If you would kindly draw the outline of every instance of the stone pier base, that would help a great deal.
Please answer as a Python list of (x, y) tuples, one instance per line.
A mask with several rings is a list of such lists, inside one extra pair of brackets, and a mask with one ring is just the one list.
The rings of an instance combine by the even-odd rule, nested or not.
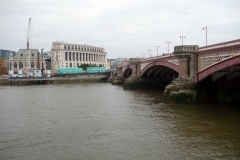
[(145, 81), (144, 79), (137, 76), (138, 75), (133, 76), (135, 75), (132, 75), (124, 81), (123, 86), (124, 89), (134, 89), (143, 88), (146, 83), (146, 79)]
[(167, 86), (166, 87), (164, 91), (164, 97), (169, 99), (174, 100), (177, 102), (183, 102), (192, 103), (196, 102), (196, 82), (194, 82), (190, 80), (187, 78), (178, 78), (173, 81)]
[(107, 79), (107, 82), (112, 83), (112, 82), (114, 78), (115, 77), (111, 76)]
[(118, 76), (117, 76), (112, 80), (112, 84), (123, 84), (124, 80), (122, 77)]

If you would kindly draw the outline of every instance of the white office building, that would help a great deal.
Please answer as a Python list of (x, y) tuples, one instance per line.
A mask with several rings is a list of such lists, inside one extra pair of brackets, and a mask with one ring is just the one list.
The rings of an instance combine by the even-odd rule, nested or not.
[(52, 42), (51, 54), (52, 72), (53, 73), (57, 73), (58, 68), (76, 68), (85, 63), (86, 64), (90, 64), (98, 66), (107, 67), (107, 53), (103, 47), (99, 47), (90, 45), (80, 44), (76, 44), (60, 42)]

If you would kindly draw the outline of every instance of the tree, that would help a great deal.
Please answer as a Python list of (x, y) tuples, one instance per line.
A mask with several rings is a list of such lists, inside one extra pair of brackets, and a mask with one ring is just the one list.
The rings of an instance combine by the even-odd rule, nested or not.
[(86, 70), (88, 66), (89, 67), (98, 67), (98, 66), (91, 64), (84, 64), (86, 63), (82, 64), (77, 68), (83, 68), (83, 70)]

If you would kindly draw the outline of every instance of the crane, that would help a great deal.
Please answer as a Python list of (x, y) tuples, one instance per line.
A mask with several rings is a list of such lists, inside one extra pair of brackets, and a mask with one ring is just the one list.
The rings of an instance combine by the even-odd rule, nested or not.
[(30, 17), (29, 20), (28, 26), (27, 37), (27, 46), (26, 55), (25, 70), (24, 74), (28, 74), (30, 70), (30, 52), (31, 54), (30, 50), (30, 46), (31, 32), (31, 27), (32, 29), (31, 23), (32, 19)]

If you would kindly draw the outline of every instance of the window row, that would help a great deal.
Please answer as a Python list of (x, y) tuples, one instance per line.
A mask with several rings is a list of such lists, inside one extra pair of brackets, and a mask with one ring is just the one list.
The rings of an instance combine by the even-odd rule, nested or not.
[[(22, 57), (23, 57), (23, 54), (19, 55)], [(34, 54), (32, 54), (32, 57), (34, 57)], [(28, 53), (26, 56), (28, 57)]]
[(64, 49), (67, 50), (79, 50), (84, 51), (99, 52), (103, 52), (103, 49), (97, 48), (95, 48), (84, 46), (68, 45), (64, 45)]
[[(64, 67), (69, 68), (75, 67), (73, 68), (78, 67), (78, 68), (83, 64), (85, 63), (68, 63), (70, 64), (66, 63), (66, 66)], [(105, 65), (103, 64), (99, 64), (100, 67), (105, 67)], [(96, 63), (94, 64), (92, 64), (93, 65), (98, 65)], [(64, 68), (63, 64), (62, 63), (62, 68)], [(91, 64), (90, 62), (90, 66)]]
[[(82, 61), (97, 62), (105, 62), (105, 55), (94, 54), (88, 53), (81, 53), (69, 52), (65, 52), (65, 61)], [(59, 61), (59, 58), (57, 54), (55, 57), (53, 53), (52, 60), (53, 61)]]
[[(16, 68), (21, 69), (29, 67), (28, 66), (28, 62), (14, 62), (13, 64), (13, 68), (18, 69)], [(31, 62), (29, 63), (30, 67), (30, 68), (34, 69), (36, 65), (37, 68), (38, 66), (38, 62)], [(10, 69), (12, 64), (10, 61)]]

